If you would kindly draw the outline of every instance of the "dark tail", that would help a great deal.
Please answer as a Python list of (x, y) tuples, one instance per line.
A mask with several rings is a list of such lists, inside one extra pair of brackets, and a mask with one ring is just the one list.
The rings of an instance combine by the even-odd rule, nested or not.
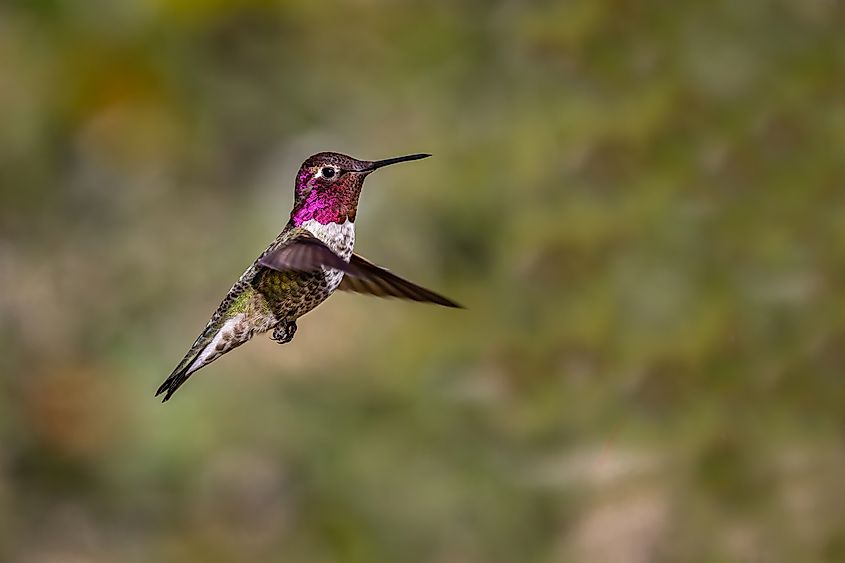
[(190, 360), (182, 369), (177, 368), (162, 384), (158, 389), (155, 395), (157, 397), (163, 393), (166, 393), (161, 403), (167, 402), (171, 397), (187, 380), (193, 372), (188, 370), (194, 360)]
[(253, 331), (248, 329), (238, 339), (230, 336), (215, 343), (215, 338), (219, 331), (226, 326), (227, 320), (219, 321), (214, 317), (191, 347), (187, 353), (169, 376), (158, 389), (155, 396), (165, 394), (162, 402), (168, 401), (171, 397), (187, 380), (193, 373), (206, 366), (236, 347), (241, 345), (252, 337)]

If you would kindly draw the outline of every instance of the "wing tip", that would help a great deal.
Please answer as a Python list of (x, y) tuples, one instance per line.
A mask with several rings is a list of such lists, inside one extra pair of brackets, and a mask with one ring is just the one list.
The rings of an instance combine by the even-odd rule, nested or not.
[(467, 307), (449, 298), (429, 290), (428, 291), (429, 295), (425, 295), (420, 301), (439, 305), (445, 307), (466, 310)]
[(416, 286), (417, 291), (415, 297), (411, 297), (411, 299), (426, 303), (431, 303), (445, 307), (466, 310), (467, 308), (463, 305), (443, 295), (429, 289), (420, 286)]

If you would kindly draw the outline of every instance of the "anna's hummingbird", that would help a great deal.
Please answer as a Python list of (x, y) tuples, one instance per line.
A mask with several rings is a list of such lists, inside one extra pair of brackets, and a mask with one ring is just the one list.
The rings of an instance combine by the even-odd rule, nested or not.
[(429, 154), (416, 154), (376, 161), (362, 161), (339, 153), (323, 152), (309, 157), (302, 165), (296, 177), (294, 205), (288, 222), (279, 235), (234, 284), (186, 355), (157, 391), (156, 396), (165, 393), (163, 403), (196, 371), (249, 340), (256, 334), (272, 330), (272, 339), (281, 344), (291, 341), (297, 329), (296, 320), (318, 305), (337, 289), (386, 297), (393, 297), (433, 303), (449, 307), (461, 307), (453, 301), (391, 273), (353, 253), (355, 220), (358, 201), (365, 178), (376, 169), (396, 163), (426, 158)]

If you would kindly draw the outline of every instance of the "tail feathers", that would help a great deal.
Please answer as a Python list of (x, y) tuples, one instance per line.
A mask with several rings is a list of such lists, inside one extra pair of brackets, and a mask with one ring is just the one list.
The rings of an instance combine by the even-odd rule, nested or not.
[(206, 366), (224, 354), (246, 342), (252, 335), (251, 331), (239, 331), (239, 337), (233, 337), (235, 325), (242, 320), (242, 316), (237, 316), (226, 321), (222, 326), (210, 324), (208, 328), (199, 336), (194, 344), (179, 364), (156, 392), (156, 397), (164, 393), (163, 403), (167, 402), (194, 372)]
[(247, 330), (239, 326), (243, 319), (243, 315), (239, 315), (225, 321), (222, 325), (212, 324), (199, 336), (190, 350), (171, 374), (157, 390), (156, 395), (165, 394), (162, 402), (166, 402), (193, 373), (211, 363), (226, 353), (247, 341), (253, 334), (252, 330)]
[(163, 383), (158, 389), (155, 395), (157, 397), (163, 393), (166, 393), (162, 400), (163, 403), (168, 401), (178, 388), (187, 381), (191, 373), (187, 367), (173, 372)]

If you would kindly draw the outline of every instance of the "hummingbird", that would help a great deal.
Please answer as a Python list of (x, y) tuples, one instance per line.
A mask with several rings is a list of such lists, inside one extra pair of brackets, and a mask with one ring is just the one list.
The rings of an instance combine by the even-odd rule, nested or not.
[(251, 339), (254, 335), (272, 331), (271, 339), (280, 344), (291, 342), (297, 330), (297, 319), (317, 306), (338, 290), (431, 303), (447, 307), (462, 308), (457, 303), (435, 292), (402, 278), (354, 253), (355, 230), (354, 226), (359, 198), (365, 179), (374, 171), (389, 165), (427, 158), (430, 154), (415, 154), (373, 161), (359, 160), (340, 153), (322, 152), (311, 156), (301, 166), (295, 180), (294, 204), (289, 220), (281, 232), (235, 282), (187, 353), (157, 391), (156, 396), (164, 394), (162, 403), (168, 401), (192, 374)]

